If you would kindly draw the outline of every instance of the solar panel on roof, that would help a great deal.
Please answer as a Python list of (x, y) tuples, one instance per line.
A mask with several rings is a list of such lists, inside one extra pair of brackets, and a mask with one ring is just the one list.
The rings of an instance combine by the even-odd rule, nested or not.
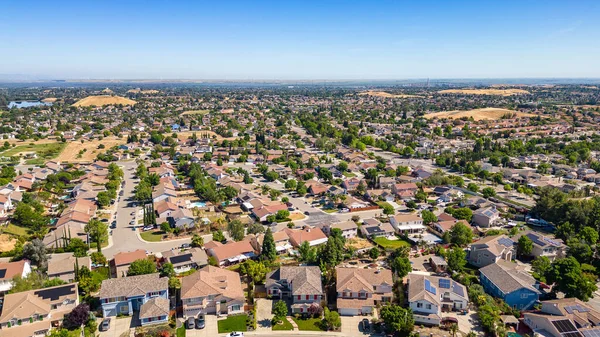
[(462, 297), (464, 297), (464, 293), (463, 289), (457, 282), (453, 282), (452, 285), (452, 291), (458, 295)]
[(435, 295), (436, 293), (436, 289), (431, 283), (429, 280), (425, 280), (425, 287), (426, 291), (427, 291)]
[(510, 247), (514, 245), (514, 242), (510, 239), (505, 237), (498, 239), (498, 243), (507, 247)]
[(6, 273), (6, 269), (1, 269), (0, 272), (0, 279), (5, 277)]
[(564, 337), (580, 337), (584, 336), (578, 331), (574, 331), (576, 332), (572, 332), (562, 333), (561, 336)]
[(42, 289), (34, 292), (35, 295), (44, 299), (49, 299), (52, 301), (58, 300), (60, 297), (76, 293), (75, 292), (75, 287), (74, 283), (69, 285), (61, 286), (61, 287)]
[(446, 279), (439, 279), (439, 287), (442, 288), (449, 289), (451, 285), (451, 284), (450, 280)]
[(184, 255), (175, 256), (170, 258), (171, 263), (174, 264), (178, 264), (184, 262), (191, 261), (192, 255), (193, 254), (182, 254)]
[(581, 331), (585, 337), (600, 337), (600, 328), (593, 328), (595, 329), (585, 330)]
[(562, 334), (570, 332), (577, 332), (577, 328), (573, 325), (571, 321), (567, 319), (563, 320), (560, 320), (552, 321), (552, 323), (557, 330)]

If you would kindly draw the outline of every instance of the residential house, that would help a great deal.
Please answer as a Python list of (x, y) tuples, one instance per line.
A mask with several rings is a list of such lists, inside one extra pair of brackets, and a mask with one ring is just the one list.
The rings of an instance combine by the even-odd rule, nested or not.
[(551, 337), (564, 337), (568, 336), (589, 337), (599, 336), (600, 332), (600, 312), (591, 305), (576, 298), (561, 298), (563, 299), (550, 300), (541, 302), (541, 309), (537, 311), (523, 313), (523, 322), (533, 331), (534, 335), (539, 335)]
[(184, 277), (181, 279), (181, 298), (183, 309), (183, 314), (185, 318), (192, 317), (202, 317), (206, 314), (229, 315), (243, 312), (244, 308), (245, 298), (239, 274), (236, 272), (212, 266), (207, 266), (192, 274)]
[(28, 260), (21, 260), (20, 261), (0, 263), (0, 294), (8, 292), (13, 286), (13, 278), (17, 276), (24, 278), (28, 276), (31, 271), (31, 266)]
[(47, 275), (49, 279), (58, 278), (68, 283), (75, 282), (75, 270), (84, 266), (91, 270), (91, 260), (89, 256), (76, 258), (72, 253), (62, 253), (58, 254), (53, 254), (49, 255)]
[(121, 252), (117, 253), (109, 263), (111, 273), (112, 277), (119, 278), (126, 276), (130, 266), (132, 262), (142, 259), (146, 259), (146, 252), (140, 249), (135, 251), (127, 252)]
[(360, 229), (363, 235), (364, 236), (372, 239), (380, 236), (385, 237), (392, 236), (395, 234), (395, 230), (393, 226), (389, 223), (382, 223), (378, 220), (373, 218), (364, 219), (362, 225)]
[(567, 247), (560, 238), (559, 239), (545, 235), (541, 233), (532, 231), (527, 231), (518, 234), (512, 238), (516, 245), (521, 236), (526, 236), (532, 241), (533, 245), (532, 250), (530, 255), (536, 257), (545, 256), (551, 260), (549, 261), (554, 261), (555, 259), (565, 257), (566, 255)]
[(336, 278), (337, 306), (339, 314), (345, 316), (350, 316), (370, 314), (377, 305), (391, 302), (393, 295), (393, 282), (391, 270), (385, 269), (370, 269), (348, 268), (336, 267)]
[[(354, 192), (360, 184), (361, 180), (355, 177), (353, 178), (347, 179), (342, 182), (341, 187), (348, 192)], [(363, 185), (366, 186), (366, 185), (367, 184)]]
[(46, 288), (19, 292), (5, 295), (3, 300), (2, 313), (0, 316), (0, 336), (21, 337), (46, 336), (52, 328), (61, 326), (65, 315), (71, 312), (79, 303), (78, 287), (76, 283), (72, 283)]
[(392, 185), (392, 193), (393, 193), (400, 199), (405, 200), (413, 198), (416, 193), (418, 189), (417, 185), (414, 183), (398, 183), (400, 184), (396, 184)]
[(486, 292), (492, 296), (500, 298), (512, 308), (520, 310), (529, 310), (538, 301), (540, 293), (537, 287), (535, 279), (528, 273), (513, 263), (505, 261), (498, 261), (498, 262), (490, 264), (480, 269), (480, 282)]
[(423, 224), (423, 219), (415, 214), (399, 214), (390, 218), (390, 223), (394, 228), (398, 234), (403, 235), (416, 234), (420, 234), (424, 232), (426, 228)]
[(309, 309), (313, 304), (320, 305), (324, 295), (321, 280), (321, 272), (318, 266), (283, 266), (278, 269), (267, 274), (265, 285), (268, 296), (275, 298), (292, 300), (292, 313), (310, 313)]
[(303, 242), (308, 241), (310, 246), (315, 246), (327, 243), (328, 238), (321, 229), (317, 228), (312, 228), (308, 227), (300, 230), (285, 228), (284, 230), (288, 235), (291, 245), (297, 248), (301, 246)]
[(203, 249), (199, 248), (192, 248), (187, 250), (177, 250), (179, 249), (169, 250), (161, 253), (163, 261), (163, 263), (170, 263), (173, 265), (175, 273), (178, 274), (184, 273), (194, 269), (202, 268), (208, 264), (208, 258), (206, 253)]
[(188, 229), (194, 227), (195, 219), (194, 215), (190, 209), (178, 209), (170, 214), (170, 215), (167, 219), (169, 223), (172, 228)]
[(472, 223), (481, 227), (485, 227), (485, 228), (494, 226), (500, 219), (500, 213), (493, 204), (491, 207), (481, 208), (473, 212)]
[(208, 255), (215, 258), (218, 262), (220, 266), (228, 265), (240, 262), (242, 262), (247, 259), (253, 258), (256, 256), (254, 248), (248, 239), (237, 242), (234, 241), (223, 244), (221, 242), (211, 241), (204, 246)]
[(446, 261), (443, 257), (435, 255), (434, 255), (429, 258), (429, 263), (433, 270), (438, 273), (446, 272), (448, 268), (448, 265)]
[(331, 229), (335, 228), (340, 230), (342, 232), (342, 236), (346, 239), (348, 239), (353, 238), (357, 236), (357, 231), (358, 227), (355, 222), (351, 220), (346, 221), (323, 226), (323, 231), (328, 235), (330, 235)]
[[(287, 252), (293, 248), (289, 240), (288, 233), (285, 231), (273, 232), (273, 237), (277, 253), (280, 254)], [(250, 241), (255, 250), (258, 254), (262, 254), (262, 246), (264, 239), (264, 234), (261, 233), (251, 237)]]
[(131, 316), (138, 311), (141, 325), (164, 323), (168, 322), (170, 307), (168, 293), (168, 277), (162, 277), (157, 273), (153, 274), (141, 275), (109, 279), (102, 281), (101, 289), (98, 295), (102, 309), (103, 317), (126, 315)]
[(477, 267), (483, 267), (497, 262), (500, 260), (511, 261), (516, 253), (514, 242), (506, 235), (499, 235), (495, 236), (488, 236), (478, 241), (471, 244), (468, 251), (468, 262)]
[(431, 325), (439, 325), (442, 319), (442, 312), (454, 310), (462, 310), (468, 308), (468, 295), (466, 287), (450, 278), (410, 273), (407, 278), (408, 300), (409, 306), (412, 310), (414, 319), (416, 324)]

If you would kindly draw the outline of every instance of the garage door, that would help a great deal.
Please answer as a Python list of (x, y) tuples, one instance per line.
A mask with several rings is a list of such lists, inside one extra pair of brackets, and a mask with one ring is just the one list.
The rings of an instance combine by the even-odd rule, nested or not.
[(345, 316), (354, 316), (359, 315), (359, 311), (358, 309), (348, 308), (339, 308), (338, 311), (340, 315)]

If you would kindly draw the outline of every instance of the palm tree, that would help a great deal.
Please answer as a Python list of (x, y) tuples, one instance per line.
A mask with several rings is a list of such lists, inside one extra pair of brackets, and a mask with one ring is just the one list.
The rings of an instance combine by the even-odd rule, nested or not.
[(456, 337), (456, 333), (458, 332), (458, 327), (456, 323), (452, 323), (449, 328), (450, 334), (451, 332), (452, 337)]

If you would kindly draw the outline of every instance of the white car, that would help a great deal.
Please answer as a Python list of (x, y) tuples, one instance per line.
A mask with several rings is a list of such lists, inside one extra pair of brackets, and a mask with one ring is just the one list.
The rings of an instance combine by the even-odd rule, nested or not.
[(243, 332), (234, 332), (236, 331), (232, 332), (226, 335), (226, 337), (244, 337), (244, 336)]

